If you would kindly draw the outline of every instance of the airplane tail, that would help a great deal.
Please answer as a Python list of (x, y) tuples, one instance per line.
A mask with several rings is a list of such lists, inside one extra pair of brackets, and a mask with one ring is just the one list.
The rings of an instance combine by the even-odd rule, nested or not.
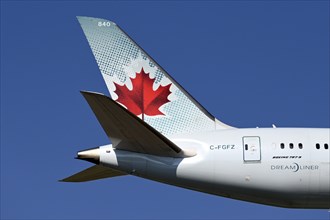
[[(112, 142), (112, 147), (117, 150), (147, 154), (164, 157), (185, 158), (197, 155), (193, 149), (182, 149), (180, 148), (153, 128), (110, 98), (102, 94), (93, 92), (82, 91), (83, 95), (90, 106), (105, 132)], [(114, 168), (100, 166), (100, 150), (93, 152), (96, 149), (101, 149), (99, 148), (83, 151), (78, 153), (77, 159), (82, 159), (98, 164), (89, 168), (79, 172), (61, 180), (61, 182), (82, 182), (95, 180), (105, 178), (127, 175), (127, 174)], [(80, 153), (84, 153), (81, 156)]]
[(219, 129), (226, 129), (231, 127), (219, 121), (204, 108), (186, 91), (161, 67), (141, 48), (119, 27), (115, 23), (103, 19), (87, 17), (77, 17), (95, 57), (112, 99), (119, 103), (132, 113), (136, 115), (151, 126), (164, 135), (179, 133), (189, 133)]

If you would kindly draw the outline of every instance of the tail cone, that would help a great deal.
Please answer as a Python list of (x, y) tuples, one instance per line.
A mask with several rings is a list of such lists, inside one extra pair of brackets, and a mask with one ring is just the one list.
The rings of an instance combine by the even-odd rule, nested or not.
[(94, 148), (92, 149), (90, 149), (81, 151), (80, 150), (77, 154), (76, 160), (77, 159), (85, 160), (96, 164), (99, 164), (100, 158), (100, 149), (98, 148)]

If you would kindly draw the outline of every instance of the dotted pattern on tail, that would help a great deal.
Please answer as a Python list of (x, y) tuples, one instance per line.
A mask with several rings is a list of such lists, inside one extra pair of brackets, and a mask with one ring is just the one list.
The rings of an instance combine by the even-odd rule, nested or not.
[[(77, 17), (80, 23), (89, 43), (112, 98), (116, 100), (118, 97), (115, 92), (115, 88), (114, 83), (125, 85), (132, 90), (132, 84), (130, 78), (134, 78), (136, 73), (140, 72), (143, 67), (146, 73), (150, 73), (150, 77), (154, 79), (154, 89), (156, 89), (161, 85), (167, 85), (172, 83), (165, 72), (163, 71), (144, 54), (141, 49), (122, 32), (115, 23), (103, 19), (84, 17)], [(170, 101), (162, 106), (161, 111), (166, 115), (158, 116), (148, 116), (144, 117), (146, 122), (160, 132), (165, 135), (180, 133), (191, 133), (200, 131), (215, 130), (215, 121), (210, 118), (201, 111), (183, 92), (179, 90), (175, 84), (172, 84), (170, 88), (171, 93), (168, 98)]]

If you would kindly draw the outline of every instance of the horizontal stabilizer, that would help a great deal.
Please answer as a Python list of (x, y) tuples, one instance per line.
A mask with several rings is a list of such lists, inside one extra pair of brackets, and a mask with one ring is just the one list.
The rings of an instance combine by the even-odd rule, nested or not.
[(113, 177), (118, 176), (127, 175), (127, 174), (116, 170), (98, 165), (95, 165), (78, 173), (59, 181), (66, 182), (82, 182), (95, 180), (100, 179)]
[(110, 98), (102, 94), (89, 92), (82, 92), (82, 93), (89, 104), (108, 137), (112, 142), (113, 147), (117, 149), (166, 157), (179, 157), (194, 156), (185, 154), (181, 149), (149, 125), (117, 103)]

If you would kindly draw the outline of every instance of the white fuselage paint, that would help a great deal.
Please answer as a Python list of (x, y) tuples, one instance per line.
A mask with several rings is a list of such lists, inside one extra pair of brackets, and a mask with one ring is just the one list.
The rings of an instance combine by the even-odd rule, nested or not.
[[(182, 149), (196, 152), (196, 156), (185, 158), (172, 158), (155, 156), (119, 150), (113, 149), (111, 145), (101, 147), (100, 164), (124, 171), (130, 174), (178, 186), (221, 196), (270, 205), (294, 208), (330, 208), (329, 162), (330, 158), (329, 147), (330, 129), (290, 128), (255, 128), (253, 129), (239, 129), (217, 130), (212, 132), (174, 136), (168, 138)], [(281, 142), (285, 145), (283, 150), (281, 146)], [(321, 148), (316, 148), (317, 142)]]

